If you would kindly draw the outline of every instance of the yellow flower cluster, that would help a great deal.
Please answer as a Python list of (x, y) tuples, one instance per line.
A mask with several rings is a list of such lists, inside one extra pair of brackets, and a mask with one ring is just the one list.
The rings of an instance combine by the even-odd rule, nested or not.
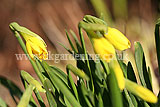
[(117, 29), (108, 27), (108, 33), (103, 35), (105, 36), (103, 37), (97, 37), (99, 36), (95, 37), (96, 36), (90, 37), (92, 38), (94, 50), (96, 54), (99, 54), (100, 58), (104, 60), (109, 63), (109, 64), (113, 69), (114, 67), (114, 70), (118, 83), (120, 89), (123, 90), (125, 86), (124, 78), (123, 73), (115, 57), (116, 57), (115, 54), (115, 49), (122, 51), (123, 50), (130, 48), (131, 44), (129, 40), (118, 30)]
[(95, 53), (100, 55), (101, 59), (106, 60), (104, 61), (110, 62), (111, 59), (114, 58), (115, 54), (115, 49), (122, 51), (123, 50), (130, 48), (131, 44), (129, 40), (118, 30), (117, 29), (108, 27), (108, 33), (103, 35), (105, 36), (103, 37), (94, 37), (92, 38), (93, 42), (93, 45)]
[(91, 38), (93, 42), (93, 45), (95, 53), (99, 55), (102, 60), (104, 60), (109, 63), (109, 67), (114, 71), (120, 90), (123, 90), (125, 88), (132, 93), (138, 96), (144, 100), (152, 103), (156, 103), (158, 99), (157, 98), (151, 91), (146, 88), (143, 87), (127, 79), (125, 79), (123, 74), (122, 69), (121, 69), (119, 64), (115, 57), (115, 49), (122, 51), (131, 47), (131, 44), (129, 40), (119, 31), (117, 29), (108, 27), (108, 32), (106, 35), (105, 33), (103, 37), (94, 36), (96, 35), (90, 35), (92, 36)]

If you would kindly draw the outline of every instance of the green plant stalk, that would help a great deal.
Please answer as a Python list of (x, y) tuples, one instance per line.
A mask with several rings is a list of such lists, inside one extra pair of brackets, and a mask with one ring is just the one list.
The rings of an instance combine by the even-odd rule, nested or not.
[(118, 86), (118, 83), (116, 77), (112, 68), (110, 68), (110, 73), (107, 78), (108, 83), (109, 87), (110, 97), (112, 102), (112, 106), (115, 107), (123, 107), (122, 96), (120, 90)]
[(69, 69), (66, 68), (68, 76), (69, 81), (73, 90), (75, 96), (79, 103), (79, 99), (77, 89), (74, 82), (70, 72)]
[(32, 60), (28, 54), (26, 47), (22, 39), (17, 31), (14, 32), (14, 33), (20, 45), (24, 52), (27, 56), (35, 71), (41, 82), (43, 83), (44, 79), (36, 64), (35, 61)]
[[(24, 80), (22, 76), (21, 75), (21, 79), (23, 83), (24, 88), (27, 89), (28, 85), (29, 86), (27, 82), (27, 81)], [(31, 104), (29, 105), (33, 104), (34, 106), (38, 106), (37, 105), (32, 95), (30, 99)]]
[(93, 79), (90, 66), (88, 58), (88, 55), (86, 49), (83, 35), (82, 29), (79, 25), (79, 33), (82, 47), (83, 50), (85, 55), (85, 61), (87, 65), (89, 70), (90, 76), (91, 86), (92, 84), (91, 89), (94, 94), (94, 86)]
[(29, 85), (23, 95), (17, 107), (27, 107), (28, 104), (30, 100), (30, 98), (35, 87), (33, 85)]
[(66, 67), (66, 69), (72, 71), (75, 75), (80, 77), (86, 80), (89, 80), (89, 78), (84, 72), (79, 69), (78, 69), (72, 65), (70, 64), (69, 63)]

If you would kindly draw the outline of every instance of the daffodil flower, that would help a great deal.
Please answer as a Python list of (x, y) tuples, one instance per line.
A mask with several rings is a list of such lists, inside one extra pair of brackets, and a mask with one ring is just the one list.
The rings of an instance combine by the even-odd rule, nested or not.
[(121, 51), (127, 49), (131, 47), (131, 44), (129, 40), (118, 30), (117, 29), (108, 27), (108, 31), (105, 35), (104, 33), (104, 36), (115, 48), (116, 49)]
[(46, 48), (47, 46), (42, 38), (38, 35), (26, 28), (19, 25), (15, 22), (14, 22), (9, 25), (12, 30), (13, 31), (15, 32), (16, 31), (23, 37), (26, 42), (26, 47), (29, 54), (32, 59), (34, 58), (34, 55), (38, 57), (40, 59), (47, 59), (48, 57), (48, 53)]
[(80, 22), (79, 25), (81, 27), (85, 30), (91, 39), (95, 53), (99, 55), (101, 59), (106, 61), (109, 65), (109, 67), (111, 67), (115, 73), (119, 87), (122, 91), (124, 89), (125, 85), (124, 76), (119, 64), (116, 58), (116, 49), (121, 51), (126, 49), (130, 48), (131, 44), (129, 40), (118, 30), (117, 29), (108, 27), (106, 23), (102, 20), (92, 16), (85, 16), (83, 20), (83, 21)]
[(102, 37), (98, 38), (99, 37), (94, 37), (93, 39), (92, 37), (93, 45), (95, 53), (99, 55), (101, 59), (107, 61), (105, 62), (109, 62), (110, 67), (112, 67), (112, 68), (115, 73), (117, 80), (120, 90), (123, 90), (125, 86), (124, 77), (122, 70), (120, 67), (120, 66), (115, 57), (116, 57), (115, 54), (115, 49), (111, 43), (106, 39)]
[(99, 37), (95, 38), (92, 38), (93, 44), (94, 49), (95, 53), (99, 55), (101, 59), (105, 60), (106, 62), (110, 62), (110, 61), (113, 57), (115, 54), (115, 50), (113, 46), (109, 41), (102, 37), (98, 38)]
[(125, 86), (127, 90), (134, 94), (138, 96), (144, 100), (151, 103), (156, 103), (158, 100), (158, 98), (149, 90), (148, 89), (141, 86), (127, 79), (125, 79)]
[(26, 47), (29, 54), (31, 58), (34, 58), (34, 55), (38, 56), (39, 59), (47, 59), (48, 57), (48, 53), (46, 48), (42, 41), (41, 41), (38, 39), (34, 37), (31, 37), (27, 39), (26, 42)]

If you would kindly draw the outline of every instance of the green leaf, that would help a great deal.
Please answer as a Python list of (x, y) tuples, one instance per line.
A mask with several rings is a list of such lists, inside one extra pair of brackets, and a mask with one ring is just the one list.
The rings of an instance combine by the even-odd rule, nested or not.
[(50, 66), (51, 69), (54, 74), (55, 72), (55, 76), (56, 75), (60, 78), (67, 84), (68, 84), (67, 81), (67, 76), (63, 71), (58, 68), (54, 66)]
[(81, 106), (78, 102), (74, 96), (70, 91), (68, 87), (63, 83), (65, 82), (61, 82), (63, 81), (58, 77), (51, 71), (51, 67), (49, 67), (49, 65), (44, 61), (42, 61), (42, 65), (43, 65), (51, 80), (53, 84), (55, 84), (65, 96), (68, 100), (72, 106), (77, 107), (81, 107)]
[(63, 47), (71, 54), (73, 54), (73, 53), (70, 49), (63, 45), (64, 44), (58, 43)]
[(70, 32), (74, 39), (76, 44), (77, 50), (78, 48), (78, 53), (81, 54), (83, 54), (84, 53), (82, 48), (76, 35), (71, 29)]
[(94, 94), (94, 87), (93, 78), (91, 73), (91, 69), (90, 66), (91, 68), (89, 61), (87, 51), (85, 45), (84, 37), (83, 34), (82, 29), (79, 25), (79, 31), (80, 39), (82, 47), (84, 54), (85, 64), (87, 65), (89, 73), (90, 73), (90, 82), (89, 80), (90, 84), (90, 87), (89, 87), (92, 91)]
[(125, 88), (124, 90), (125, 96), (128, 102), (129, 106), (130, 107), (134, 107), (133, 103), (131, 99), (127, 90)]
[(85, 86), (84, 82), (81, 80), (80, 81), (81, 86), (80, 84), (81, 88), (81, 90), (83, 97), (85, 101), (88, 106), (88, 107), (92, 107), (93, 106), (90, 101), (88, 97), (86, 96), (89, 96), (89, 92)]
[(71, 40), (67, 31), (66, 32), (67, 38), (72, 49), (76, 54), (77, 52), (77, 51), (74, 46)]
[(152, 91), (152, 86), (150, 81), (149, 74), (147, 71), (146, 63), (144, 53), (141, 45), (138, 41), (136, 44), (135, 42), (135, 56), (136, 64), (138, 71), (141, 82), (144, 87), (146, 87)]
[(120, 66), (123, 72), (125, 78), (126, 77), (127, 79), (127, 75), (128, 71), (127, 73), (127, 67), (125, 63), (124, 64), (122, 60), (119, 60), (117, 59)]
[(22, 78), (26, 80), (28, 83), (33, 85), (41, 92), (46, 92), (42, 87), (42, 85), (36, 80), (28, 73), (22, 70), (21, 73)]
[(67, 70), (68, 78), (68, 83), (74, 93), (75, 96), (78, 101), (79, 101), (78, 92), (72, 77), (70, 72), (69, 69), (65, 69)]
[(159, 35), (160, 37), (159, 33), (160, 19), (160, 17), (157, 21), (156, 25), (155, 26), (155, 40), (156, 46), (157, 58), (158, 62), (159, 72), (160, 74), (160, 39)]
[(144, 87), (147, 87), (144, 79), (143, 70), (143, 55), (144, 55), (142, 47), (140, 43), (139, 42), (135, 42), (134, 47), (135, 45), (135, 60), (137, 68), (137, 69), (141, 83)]
[(1, 97), (0, 100), (0, 106), (3, 107), (7, 107), (7, 105), (3, 99)]
[(57, 104), (55, 98), (54, 99), (52, 92), (51, 94), (51, 89), (52, 91), (55, 90), (53, 87), (50, 86), (52, 86), (49, 80), (49, 79), (46, 78), (44, 81), (44, 87), (46, 90), (46, 94), (48, 101), (48, 102), (50, 106), (51, 107), (57, 107)]
[[(30, 101), (28, 106), (31, 107), (37, 107), (37, 105), (33, 97), (34, 96), (31, 96)], [(20, 76), (24, 87), (26, 90), (28, 86), (29, 86), (26, 80), (24, 80), (22, 76)]]
[(104, 107), (102, 97), (100, 93), (98, 95), (98, 107)]
[(17, 107), (27, 107), (28, 103), (29, 105), (30, 98), (35, 87), (33, 85), (29, 85), (23, 94), (22, 98), (21, 98), (19, 103)]
[(64, 100), (67, 107), (72, 107), (66, 97), (64, 95)]
[(134, 107), (138, 107), (138, 103), (135, 97), (135, 96), (130, 93), (129, 94), (131, 99), (133, 103)]

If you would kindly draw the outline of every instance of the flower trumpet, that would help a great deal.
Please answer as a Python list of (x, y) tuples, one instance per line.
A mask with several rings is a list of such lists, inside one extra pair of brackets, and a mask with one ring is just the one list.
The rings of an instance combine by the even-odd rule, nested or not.
[(104, 37), (117, 49), (121, 51), (127, 49), (131, 47), (131, 44), (129, 40), (118, 30), (117, 29), (108, 27), (108, 33), (104, 34)]

